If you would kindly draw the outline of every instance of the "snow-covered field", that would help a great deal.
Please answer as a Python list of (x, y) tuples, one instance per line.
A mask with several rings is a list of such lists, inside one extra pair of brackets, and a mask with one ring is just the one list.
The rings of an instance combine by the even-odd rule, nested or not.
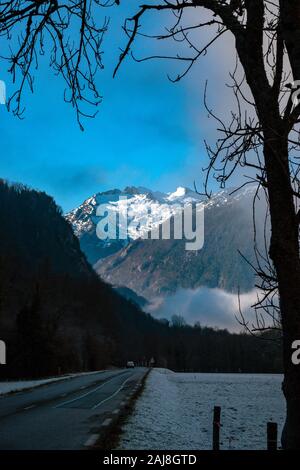
[(0, 395), (6, 394), (8, 393), (15, 392), (28, 389), (46, 384), (51, 382), (55, 382), (83, 375), (92, 374), (99, 372), (98, 370), (94, 372), (86, 372), (70, 374), (65, 375), (61, 376), (53, 377), (47, 379), (37, 380), (10, 381), (0, 382)]
[(124, 427), (119, 449), (173, 449), (177, 450), (198, 449), (211, 449), (213, 410), (214, 405), (222, 406), (221, 421), (221, 449), (266, 449), (266, 423), (273, 420), (279, 424), (279, 433), (283, 425), (285, 408), (283, 397), (281, 391), (282, 376), (270, 374), (227, 374), (175, 373), (165, 369), (154, 369), (148, 378), (142, 395), (137, 402), (135, 410)]

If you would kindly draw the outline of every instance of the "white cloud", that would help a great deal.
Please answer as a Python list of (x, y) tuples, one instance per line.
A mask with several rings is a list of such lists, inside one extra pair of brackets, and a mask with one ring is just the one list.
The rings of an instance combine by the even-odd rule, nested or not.
[[(193, 324), (198, 321), (204, 326), (208, 326), (222, 328), (226, 328), (231, 331), (239, 331), (243, 329), (235, 317), (239, 313), (238, 295), (218, 288), (213, 288), (202, 287), (197, 289), (180, 289), (173, 295), (168, 296), (155, 299), (148, 310), (154, 317), (171, 319), (172, 315), (176, 314), (183, 316), (188, 324)], [(251, 313), (251, 307), (257, 300), (257, 291), (254, 290), (240, 295), (240, 302), (242, 311), (244, 315), (249, 317)]]

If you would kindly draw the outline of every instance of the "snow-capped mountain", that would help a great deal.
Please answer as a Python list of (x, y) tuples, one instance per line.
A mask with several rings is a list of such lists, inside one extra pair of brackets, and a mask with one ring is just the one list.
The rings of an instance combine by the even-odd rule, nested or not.
[[(81, 246), (91, 263), (93, 263), (117, 251), (122, 247), (126, 246), (129, 242), (147, 234), (152, 229), (157, 227), (168, 219), (185, 205), (200, 202), (204, 200), (203, 196), (190, 189), (182, 187), (178, 187), (174, 192), (165, 193), (156, 191), (155, 192), (143, 187), (127, 187), (123, 190), (116, 189), (98, 193), (89, 198), (78, 207), (66, 215), (67, 220), (72, 224), (75, 233), (81, 242)], [(126, 240), (112, 239), (100, 240), (96, 235), (96, 227), (100, 219), (97, 214), (97, 210), (101, 204), (105, 209), (115, 212), (124, 216), (120, 220), (127, 220), (128, 227), (127, 231), (128, 237)], [(123, 230), (122, 222), (119, 222), (118, 229)]]
[[(203, 285), (214, 288), (218, 287), (233, 291), (239, 287), (246, 291), (253, 286), (254, 278), (250, 268), (238, 254), (239, 249), (249, 260), (253, 260), (253, 236), (252, 203), (256, 189), (256, 185), (250, 185), (238, 190), (223, 190), (216, 193), (208, 200), (191, 189), (180, 187), (169, 193), (155, 192), (145, 188), (126, 187), (123, 191), (118, 189), (96, 194), (66, 216), (79, 238), (81, 247), (102, 278), (117, 286), (124, 286), (149, 299), (163, 292), (173, 292), (180, 287), (193, 288)], [(156, 225), (162, 223), (186, 203), (201, 203), (205, 206), (205, 236), (203, 249), (197, 252), (185, 251), (185, 240), (146, 240), (140, 238), (140, 234), (146, 233)], [(95, 233), (99, 218), (96, 213), (98, 205), (103, 204), (105, 208), (115, 211), (124, 212), (124, 199), (126, 201), (129, 218), (134, 227), (139, 226), (139, 234), (129, 227), (127, 240), (114, 239), (100, 240)], [(151, 212), (151, 217), (144, 216)]]
[[(67, 214), (66, 218), (72, 225), (75, 233), (79, 238), (86, 233), (94, 230), (100, 218), (95, 214), (99, 205), (104, 205), (109, 209), (120, 213), (124, 213), (125, 207), (124, 199), (126, 199), (126, 207), (131, 221), (136, 222), (132, 225), (138, 225), (141, 233), (148, 232), (151, 228), (153, 223), (163, 223), (166, 219), (170, 217), (170, 209), (172, 214), (182, 205), (202, 202), (206, 207), (223, 205), (232, 203), (250, 195), (252, 197), (256, 189), (254, 184), (236, 192), (233, 190), (223, 190), (216, 193), (209, 199), (188, 188), (183, 187), (179, 187), (173, 192), (166, 193), (155, 191), (142, 187), (127, 187), (123, 190), (115, 189), (104, 192), (97, 193), (83, 202), (80, 206)], [(133, 240), (138, 238), (137, 234), (135, 230), (130, 231), (129, 226), (129, 239)], [(151, 214), (151, 219), (143, 217), (145, 213)]]

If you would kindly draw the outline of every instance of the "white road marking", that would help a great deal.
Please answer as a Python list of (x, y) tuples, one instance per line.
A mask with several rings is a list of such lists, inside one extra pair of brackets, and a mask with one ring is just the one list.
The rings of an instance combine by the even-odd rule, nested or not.
[(25, 406), (24, 410), (29, 410), (37, 406), (34, 404), (31, 405), (26, 407)]
[(102, 404), (108, 401), (118, 394), (122, 389), (126, 382), (130, 379), (132, 379), (132, 375), (125, 380), (117, 391), (116, 391), (111, 395), (105, 399), (101, 401), (97, 404), (92, 407), (92, 409), (96, 409), (97, 408)]
[(84, 446), (87, 447), (93, 446), (97, 441), (99, 437), (99, 434), (92, 434), (89, 438), (85, 443)]
[(107, 426), (111, 424), (112, 420), (112, 418), (107, 418), (102, 424), (102, 426), (106, 427)]
[(64, 402), (55, 406), (54, 408), (57, 408), (65, 406), (67, 404), (69, 404), (81, 399), (93, 393), (94, 393), (100, 389), (108, 383), (115, 379), (115, 378), (119, 376), (117, 375), (106, 381), (102, 384), (96, 388), (80, 396), (70, 400)]
[(119, 409), (115, 409), (112, 413), (116, 415), (119, 414), (120, 410)]

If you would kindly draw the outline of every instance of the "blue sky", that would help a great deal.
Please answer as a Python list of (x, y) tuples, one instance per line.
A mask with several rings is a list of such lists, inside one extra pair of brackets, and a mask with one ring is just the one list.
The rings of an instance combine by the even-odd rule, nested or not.
[[(84, 121), (85, 131), (81, 132), (76, 122), (74, 110), (62, 100), (64, 86), (43, 63), (36, 76), (34, 95), (27, 93), (25, 97), (26, 110), (25, 119), (20, 120), (9, 114), (4, 106), (0, 106), (0, 130), (2, 149), (0, 163), (0, 177), (24, 183), (53, 195), (58, 204), (66, 211), (76, 206), (93, 193), (116, 187), (122, 188), (128, 185), (146, 186), (157, 190), (170, 191), (179, 185), (192, 186), (195, 179), (200, 189), (203, 178), (202, 168), (207, 163), (203, 142), (204, 138), (215, 139), (213, 128), (202, 108), (204, 81), (209, 78), (212, 87), (219, 88), (220, 68), (224, 71), (222, 60), (214, 54), (205, 58), (186, 79), (176, 84), (170, 83), (165, 75), (180, 66), (174, 62), (152, 61), (138, 64), (129, 59), (124, 63), (116, 79), (112, 80), (112, 72), (119, 53), (118, 47), (125, 43), (120, 23), (128, 13), (127, 7), (112, 9), (111, 25), (103, 46), (105, 70), (100, 72), (97, 80), (100, 91), (104, 98), (96, 118)], [(13, 90), (11, 78), (6, 72), (5, 63), (0, 63), (0, 78), (6, 81), (8, 94)], [(140, 38), (136, 48), (137, 54), (149, 47), (155, 46)]]

